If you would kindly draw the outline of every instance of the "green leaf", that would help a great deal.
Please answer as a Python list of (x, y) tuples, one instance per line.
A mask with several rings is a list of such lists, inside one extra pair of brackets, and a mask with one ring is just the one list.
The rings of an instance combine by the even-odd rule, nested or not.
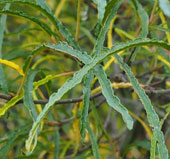
[(131, 71), (129, 67), (123, 62), (122, 58), (117, 55), (115, 55), (115, 57), (117, 60), (119, 64), (123, 69), (126, 73), (129, 79), (132, 84), (132, 88), (133, 87), (135, 91), (138, 95), (140, 99), (143, 104), (147, 114), (147, 118), (151, 127), (153, 127), (153, 134), (158, 143), (158, 149), (160, 157), (160, 158), (167, 159), (168, 159), (168, 151), (166, 147), (164, 137), (159, 124), (159, 118), (154, 109), (153, 108), (153, 107), (150, 100), (142, 88), (140, 87), (138, 82)]
[(89, 122), (86, 122), (86, 127), (90, 137), (90, 142), (91, 140), (93, 154), (95, 158), (96, 159), (100, 159), (100, 156), (97, 143), (96, 138), (94, 134), (89, 125)]
[(170, 2), (167, 0), (159, 0), (159, 5), (164, 14), (170, 17)]
[(107, 4), (106, 0), (93, 0), (94, 3), (96, 3), (98, 12), (98, 20), (100, 24), (101, 24), (101, 23), (103, 19), (106, 5), (106, 2)]
[(12, 50), (10, 51), (4, 55), (3, 54), (3, 59), (8, 60), (10, 61), (18, 58), (25, 57), (31, 55), (32, 51), (26, 50)]
[(36, 0), (36, 4), (40, 5), (41, 7), (49, 11), (49, 9), (46, 4), (46, 0)]
[(138, 0), (132, 0), (133, 3), (137, 11), (140, 18), (142, 24), (141, 29), (140, 36), (138, 37), (145, 38), (146, 38), (148, 33), (149, 18), (149, 17), (147, 13), (143, 8), (141, 4), (140, 4)]
[(53, 33), (47, 24), (41, 21), (37, 18), (34, 16), (27, 15), (26, 13), (19, 11), (6, 10), (2, 10), (1, 12), (0, 10), (0, 14), (5, 14), (13, 16), (22, 17), (22, 18), (27, 19), (32, 22), (33, 22), (41, 27), (41, 29), (45, 31), (45, 32), (51, 36), (52, 34), (53, 36)]
[(148, 27), (151, 29), (158, 30), (165, 32), (170, 33), (170, 29), (164, 28), (160, 26), (157, 25), (153, 25)]
[(45, 84), (51, 80), (56, 78), (56, 75), (47, 75), (46, 77), (38, 81), (33, 83), (34, 89), (35, 90), (40, 86)]
[[(129, 129), (132, 129), (133, 125), (133, 121), (129, 114), (128, 113), (127, 109), (121, 105), (119, 99), (115, 96), (114, 95), (112, 89), (110, 85), (110, 81), (107, 78), (104, 72), (104, 71), (101, 66), (98, 66), (94, 69), (96, 69), (96, 74), (102, 87), (102, 91), (109, 105), (112, 107), (120, 113), (121, 113), (123, 118)], [(107, 14), (104, 15), (108, 17), (103, 19), (107, 19), (104, 21), (103, 27), (102, 27), (95, 45), (93, 54), (95, 55), (99, 54), (103, 47), (103, 45), (105, 38), (104, 38), (109, 28), (111, 21), (114, 17), (116, 15), (117, 11), (120, 6), (122, 2), (121, 0), (117, 1), (113, 1), (107, 5), (110, 6), (106, 8), (107, 10), (105, 11), (108, 13), (107, 9), (111, 11)], [(113, 7), (110, 7), (111, 5)]]
[(39, 70), (29, 70), (26, 80), (26, 81), (24, 85), (24, 104), (28, 109), (29, 110), (31, 115), (33, 118), (33, 120), (36, 120), (37, 116), (37, 114), (34, 104), (32, 95), (33, 87), (33, 81), (38, 71)]
[[(31, 131), (30, 129), (29, 137), (26, 142), (26, 149), (28, 153), (26, 154), (30, 154), (30, 145), (32, 142), (36, 134), (37, 129), (39, 126), (41, 122), (48, 112), (54, 103), (62, 98), (64, 94), (68, 92), (69, 90), (73, 88), (82, 81), (83, 77), (92, 69), (99, 63), (104, 60), (104, 59), (110, 55), (114, 54), (120, 51), (133, 47), (141, 46), (146, 45), (153, 45), (162, 47), (168, 49), (166, 50), (170, 50), (170, 45), (169, 45), (166, 43), (161, 41), (146, 39), (138, 39), (136, 40), (124, 43), (120, 43), (116, 45), (111, 49), (102, 54), (96, 55), (91, 62), (85, 65), (80, 71), (76, 72), (72, 78), (66, 81), (62, 87), (55, 93), (53, 93), (50, 97), (48, 102), (45, 106), (43, 110), (36, 119), (32, 126)], [(38, 50), (34, 51), (37, 52), (37, 51)]]
[(100, 53), (103, 47), (104, 39), (105, 41), (105, 36), (109, 28), (111, 21), (114, 17), (116, 15), (117, 11), (120, 6), (122, 2), (122, 0), (115, 0), (114, 3), (113, 7), (104, 24), (103, 23), (103, 27), (101, 29), (96, 42), (96, 45), (95, 45), (93, 54), (95, 55)]
[(11, 99), (1, 108), (0, 109), (0, 117), (5, 114), (7, 110), (13, 106), (19, 101), (23, 98), (23, 92), (21, 92), (21, 94), (17, 96), (16, 96)]
[(128, 128), (129, 129), (131, 130), (133, 127), (133, 120), (129, 114), (127, 109), (121, 104), (119, 98), (114, 95), (111, 85), (111, 82), (107, 79), (107, 75), (105, 74), (104, 70), (101, 65), (97, 65), (94, 70), (95, 70), (95, 73), (97, 77), (102, 88), (102, 93), (106, 99), (106, 100), (110, 107), (114, 108), (114, 109), (122, 115), (122, 117)]
[(59, 147), (60, 135), (58, 129), (55, 133), (54, 131), (54, 146), (55, 144), (54, 149), (54, 159), (59, 159)]
[(28, 125), (25, 126), (25, 125), (21, 127), (17, 130), (12, 130), (6, 135), (8, 136), (7, 141), (0, 149), (0, 158), (2, 159), (6, 159), (8, 154), (8, 153), (13, 146), (17, 144), (17, 139), (20, 139), (20, 142), (24, 136), (25, 137), (24, 135), (28, 134), (28, 126), (30, 126), (30, 124)]
[(83, 93), (83, 105), (80, 121), (80, 133), (83, 140), (85, 136), (86, 123), (88, 120), (88, 112), (90, 100), (90, 93), (91, 89), (90, 86), (93, 80), (94, 76), (93, 72), (91, 70), (84, 78)]
[(31, 2), (27, 0), (2, 0), (0, 1), (1, 5), (3, 3), (17, 3), (21, 4), (28, 5), (36, 9), (37, 10), (38, 10), (49, 18), (49, 19), (55, 27), (58, 31), (59, 29), (59, 31), (68, 43), (73, 47), (78, 50), (81, 50), (77, 43), (76, 43), (74, 39), (70, 33), (57, 18), (53, 14), (49, 8), (48, 9), (41, 6), (37, 4)]
[(155, 158), (156, 148), (156, 139), (154, 135), (152, 135), (151, 142), (150, 155), (150, 159), (155, 159), (156, 157)]
[[(0, 21), (0, 58), (2, 58), (2, 47), (4, 35), (4, 33), (6, 25), (6, 21), (7, 17), (6, 15), (2, 15)], [(4, 71), (1, 63), (0, 66), (0, 84), (2, 88), (2, 90), (6, 93), (8, 93), (8, 88), (4, 73)], [(5, 4), (7, 5), (3, 8), (5, 9), (9, 9), (10, 5), (9, 4)]]
[(82, 62), (85, 63), (89, 63), (91, 61), (91, 57), (89, 56), (88, 56), (86, 52), (82, 52), (78, 50), (73, 49), (73, 48), (66, 43), (64, 42), (60, 42), (56, 44), (53, 44), (49, 43), (42, 45), (45, 47), (53, 49), (57, 51), (63, 52), (76, 57)]
[(77, 58), (82, 62), (87, 64), (88, 63), (93, 59), (85, 52), (82, 52), (78, 50), (76, 50), (74, 49), (65, 42), (60, 42), (56, 44), (48, 43), (46, 43), (39, 46), (34, 50), (32, 51), (32, 55), (34, 55), (45, 48), (53, 49), (53, 50), (61, 52), (68, 54)]

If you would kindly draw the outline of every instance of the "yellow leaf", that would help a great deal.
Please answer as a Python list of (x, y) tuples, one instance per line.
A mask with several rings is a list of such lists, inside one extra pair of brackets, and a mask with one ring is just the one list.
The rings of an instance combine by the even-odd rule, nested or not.
[(15, 69), (20, 75), (24, 76), (24, 73), (23, 70), (19, 67), (20, 66), (10, 61), (5, 60), (1, 59), (0, 58), (0, 63), (1, 63), (12, 68), (13, 69)]
[(170, 62), (167, 61), (169, 60), (167, 60), (163, 57), (159, 55), (156, 55), (159, 60), (163, 62), (170, 68)]
[(19, 95), (14, 97), (10, 100), (7, 102), (9, 103), (7, 103), (1, 108), (0, 109), (0, 116), (4, 115), (8, 109), (12, 107), (19, 101), (23, 98), (23, 92)]

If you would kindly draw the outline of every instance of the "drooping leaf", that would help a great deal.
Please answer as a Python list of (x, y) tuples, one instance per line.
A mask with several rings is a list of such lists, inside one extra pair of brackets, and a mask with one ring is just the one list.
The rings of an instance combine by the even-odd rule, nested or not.
[(33, 101), (32, 93), (33, 89), (33, 81), (36, 75), (39, 70), (29, 70), (26, 80), (25, 84), (24, 85), (24, 104), (28, 109), (29, 110), (31, 115), (34, 121), (35, 119), (36, 121), (37, 115), (37, 114)]
[(157, 143), (155, 136), (153, 135), (151, 139), (151, 143), (150, 154), (150, 159), (155, 159), (156, 149), (156, 141)]
[(3, 54), (3, 59), (8, 60), (13, 60), (18, 58), (25, 57), (31, 55), (32, 51), (26, 50), (12, 50), (10, 51), (4, 55)]
[(94, 70), (95, 70), (95, 74), (96, 74), (100, 84), (102, 88), (102, 92), (104, 96), (106, 99), (106, 100), (110, 107), (111, 107), (121, 114), (123, 119), (126, 124), (129, 130), (130, 128), (130, 131), (133, 127), (133, 120), (129, 114), (127, 109), (121, 104), (119, 98), (114, 95), (111, 85), (111, 82), (108, 80), (106, 75), (101, 65), (97, 65), (99, 66), (96, 66)]
[(20, 95), (18, 95), (14, 97), (10, 100), (1, 108), (0, 109), (0, 117), (5, 114), (7, 110), (13, 106), (19, 101), (23, 98), (23, 92), (21, 92)]
[(41, 50), (45, 48), (53, 49), (54, 50), (68, 54), (77, 58), (82, 62), (87, 64), (88, 63), (90, 62), (92, 58), (89, 56), (88, 56), (86, 52), (82, 52), (78, 50), (73, 49), (73, 48), (66, 43), (64, 42), (60, 42), (56, 44), (48, 43), (46, 43), (42, 45), (41, 45), (34, 50), (33, 50), (32, 54), (34, 55)]
[(149, 98), (144, 91), (143, 88), (140, 87), (138, 82), (134, 76), (130, 69), (123, 61), (118, 55), (115, 55), (115, 57), (120, 65), (126, 73), (129, 79), (132, 84), (132, 88), (133, 87), (135, 91), (138, 95), (140, 99), (143, 104), (147, 114), (147, 118), (151, 127), (153, 127), (153, 134), (158, 143), (158, 145), (157, 143), (160, 158), (168, 159), (168, 151), (166, 147), (164, 137), (159, 124), (159, 118), (154, 109)]
[(59, 146), (60, 136), (59, 131), (55, 131), (57, 132), (54, 132), (54, 146), (55, 144), (54, 149), (54, 159), (59, 159)]
[(159, 0), (159, 5), (164, 14), (170, 17), (170, 4), (169, 0)]
[(84, 63), (86, 63), (90, 62), (91, 58), (92, 57), (88, 56), (86, 52), (83, 52), (76, 50), (68, 45), (68, 44), (64, 42), (60, 42), (56, 44), (49, 44), (51, 43), (44, 44), (45, 47), (53, 49), (57, 51), (60, 51), (71, 55), (76, 57), (81, 61)]
[(133, 2), (135, 6), (141, 21), (141, 29), (140, 36), (138, 37), (145, 38), (146, 38), (148, 33), (149, 18), (147, 13), (143, 8), (141, 4), (140, 4), (138, 0), (132, 0), (132, 2)]
[[(2, 58), (2, 47), (4, 35), (4, 31), (6, 26), (6, 21), (7, 17), (6, 15), (2, 15), (0, 21), (0, 58)], [(1, 62), (0, 64), (0, 86), (1, 86), (3, 91), (6, 93), (8, 92), (8, 88), (5, 77), (3, 68)], [(10, 5), (8, 4), (7, 3), (4, 9), (9, 9)]]
[(94, 154), (95, 159), (100, 159), (100, 156), (97, 143), (96, 138), (93, 132), (90, 127), (89, 122), (86, 122), (86, 127), (89, 134), (90, 139), (92, 146), (93, 156)]
[(100, 54), (101, 50), (102, 50), (104, 41), (105, 40), (104, 36), (105, 37), (110, 25), (111, 21), (116, 14), (118, 9), (120, 6), (122, 2), (122, 0), (115, 0), (114, 3), (113, 7), (105, 22), (104, 23), (102, 28), (101, 29), (97, 39), (96, 44), (94, 48), (93, 54), (96, 55), (96, 54)]
[(149, 28), (154, 30), (158, 30), (169, 33), (170, 35), (170, 29), (165, 28), (157, 25), (153, 25), (149, 26)]
[(42, 30), (43, 30), (48, 34), (51, 36), (53, 33), (47, 24), (41, 21), (37, 18), (33, 16), (27, 15), (26, 13), (19, 11), (6, 10), (2, 10), (1, 9), (0, 14), (5, 14), (13, 16), (21, 17), (27, 19), (32, 22), (40, 26)]
[(124, 43), (120, 43), (116, 45), (109, 50), (102, 54), (98, 55), (92, 59), (90, 63), (85, 65), (80, 71), (76, 72), (72, 78), (66, 81), (64, 85), (56, 92), (58, 93), (53, 93), (50, 97), (48, 102), (45, 106), (43, 110), (39, 115), (33, 124), (29, 134), (29, 137), (26, 142), (26, 149), (28, 153), (26, 154), (30, 154), (31, 150), (30, 152), (31, 147), (30, 146), (36, 134), (36, 132), (42, 120), (46, 115), (54, 103), (62, 98), (64, 94), (68, 92), (69, 90), (73, 88), (82, 81), (83, 78), (87, 73), (89, 71), (93, 68), (99, 63), (104, 60), (104, 59), (110, 55), (114, 54), (118, 52), (129, 48), (134, 47), (145, 45), (153, 45), (165, 48), (165, 49), (170, 50), (170, 45), (169, 45), (166, 43), (161, 41), (146, 39), (138, 39), (136, 40)]
[(30, 124), (28, 125), (24, 126), (26, 125), (20, 127), (18, 130), (10, 130), (12, 131), (7, 134), (8, 139), (7, 137), (7, 141), (0, 149), (0, 158), (2, 159), (6, 159), (9, 152), (11, 148), (17, 144), (17, 139), (18, 139), (22, 140), (24, 136), (25, 137), (28, 133), (29, 129), (27, 128), (31, 125)]
[(88, 112), (90, 100), (90, 93), (91, 89), (90, 86), (92, 81), (94, 77), (94, 75), (92, 71), (91, 71), (85, 76), (84, 80), (83, 91), (83, 105), (80, 121), (80, 130), (81, 136), (84, 140), (85, 135), (86, 123), (88, 120)]
[(63, 25), (55, 16), (49, 8), (48, 9), (41, 6), (37, 4), (31, 2), (27, 0), (1, 0), (0, 3), (17, 3), (31, 6), (31, 7), (35, 8), (40, 11), (45, 15), (48, 17), (51, 22), (55, 27), (58, 31), (59, 29), (59, 31), (68, 43), (74, 48), (78, 50), (81, 50), (77, 43), (75, 41), (73, 37), (70, 33)]
[(51, 10), (47, 7), (46, 0), (36, 0), (36, 3), (42, 7), (43, 8), (49, 11)]
[(6, 60), (0, 59), (0, 63), (10, 67), (11, 68), (16, 70), (20, 75), (24, 76), (24, 73), (23, 70), (20, 68), (21, 67), (13, 62)]
[(96, 3), (98, 12), (98, 20), (101, 25), (104, 15), (105, 9), (107, 3), (106, 0), (93, 0), (94, 3)]

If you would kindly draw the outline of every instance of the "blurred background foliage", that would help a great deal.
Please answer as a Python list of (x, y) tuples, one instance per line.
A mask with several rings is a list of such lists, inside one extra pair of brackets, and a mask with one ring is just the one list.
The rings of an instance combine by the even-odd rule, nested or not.
[[(81, 142), (79, 127), (79, 120), (81, 108), (81, 103), (55, 104), (41, 126), (43, 127), (39, 136), (37, 146), (31, 156), (25, 157), (25, 150), (24, 145), (32, 124), (32, 119), (27, 108), (21, 102), (7, 111), (5, 115), (0, 118), (0, 153), (7, 158), (14, 159), (29, 158), (34, 159), (38, 158), (42, 159), (63, 158), (81, 159), (88, 158), (93, 158), (88, 135), (86, 135), (84, 143)], [(129, 131), (124, 124), (120, 115), (112, 109), (108, 107), (108, 105), (105, 101), (104, 97), (100, 96), (91, 100), (89, 118), (91, 126), (98, 140), (99, 150), (102, 158), (129, 158), (144, 159), (149, 158), (150, 140), (148, 123), (144, 109), (137, 96), (131, 87), (115, 89), (115, 93), (120, 99), (123, 105), (127, 107), (134, 117), (135, 123), (133, 130)], [(170, 56), (169, 52), (160, 48), (151, 47), (151, 51), (141, 47), (141, 48), (127, 50), (122, 54), (124, 61), (129, 62), (129, 58), (132, 52), (138, 55), (130, 63), (132, 69), (135, 75), (141, 84), (145, 85), (149, 96), (160, 119), (166, 118), (163, 125), (163, 130), (168, 149), (170, 150), (170, 120), (167, 115), (170, 111), (170, 93), (161, 94), (159, 91), (155, 94), (153, 90), (165, 90), (170, 88)], [(47, 42), (56, 43), (59, 39), (55, 36), (51, 36), (39, 26), (25, 18), (8, 14), (4, 37), (2, 47), (2, 58), (13, 62), (17, 64), (22, 68), (34, 48), (37, 46)], [(33, 95), (34, 99), (44, 100), (48, 99), (50, 95), (63, 85), (64, 82), (76, 71), (82, 68), (75, 59), (66, 54), (62, 54), (53, 50), (45, 49), (33, 58), (31, 67), (41, 70), (36, 76), (35, 81), (39, 80), (50, 74), (55, 75), (70, 72), (70, 75), (64, 75), (54, 79), (39, 88)], [(141, 21), (134, 5), (131, 0), (125, 0), (119, 9), (112, 28), (112, 41), (113, 45), (119, 42), (131, 40), (139, 35)], [(97, 21), (97, 8), (95, 2), (88, 0), (80, 0), (80, 24), (78, 38), (76, 39), (81, 48), (90, 54), (96, 41), (95, 28)], [(170, 42), (170, 29), (167, 28), (170, 26), (170, 18), (163, 15), (158, 6), (154, 7), (157, 1), (151, 0), (141, 0), (140, 2), (150, 18), (149, 33), (148, 37), (165, 41)], [(47, 0), (47, 5), (55, 15), (69, 30), (75, 37), (77, 18), (77, 1), (69, 0)], [(3, 66), (10, 96), (16, 95), (23, 79), (16, 71), (7, 66)], [(35, 9), (29, 6), (18, 4), (11, 4), (10, 9), (14, 11), (19, 10), (20, 13), (25, 13), (37, 18), (46, 24), (57, 35), (58, 35), (54, 27), (45, 16)], [(127, 78), (124, 73), (114, 61), (107, 70), (107, 74), (112, 82), (126, 82)], [(82, 96), (82, 84), (77, 86), (65, 95), (64, 99), (78, 98)], [(7, 100), (0, 99), (1, 108)], [(165, 62), (157, 57), (158, 54), (167, 61)], [(105, 47), (108, 47), (108, 38), (105, 39)], [(94, 89), (99, 86), (97, 81), (92, 89)], [(0, 10), (2, 11), (5, 5), (0, 4)], [(109, 57), (104, 61), (103, 65), (107, 64)], [(1, 88), (0, 93), (4, 93)]]

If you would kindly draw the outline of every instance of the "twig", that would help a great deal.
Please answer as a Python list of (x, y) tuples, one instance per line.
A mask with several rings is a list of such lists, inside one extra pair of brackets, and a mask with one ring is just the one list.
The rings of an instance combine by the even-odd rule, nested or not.
[[(148, 94), (155, 94), (159, 95), (166, 94), (170, 94), (170, 89), (166, 89), (154, 90), (145, 89), (145, 92)], [(56, 104), (62, 104), (75, 103), (80, 102), (84, 99), (82, 98), (72, 98), (74, 99), (70, 99), (60, 100), (55, 103)], [(13, 96), (0, 93), (0, 99), (4, 99), (8, 101), (13, 98)], [(34, 100), (34, 104), (47, 104), (48, 102), (48, 100)], [(97, 93), (91, 96), (90, 99), (90, 100), (94, 100), (93, 99), (102, 95), (102, 92), (98, 92), (100, 93)], [(23, 103), (23, 100), (21, 100), (17, 103)]]

